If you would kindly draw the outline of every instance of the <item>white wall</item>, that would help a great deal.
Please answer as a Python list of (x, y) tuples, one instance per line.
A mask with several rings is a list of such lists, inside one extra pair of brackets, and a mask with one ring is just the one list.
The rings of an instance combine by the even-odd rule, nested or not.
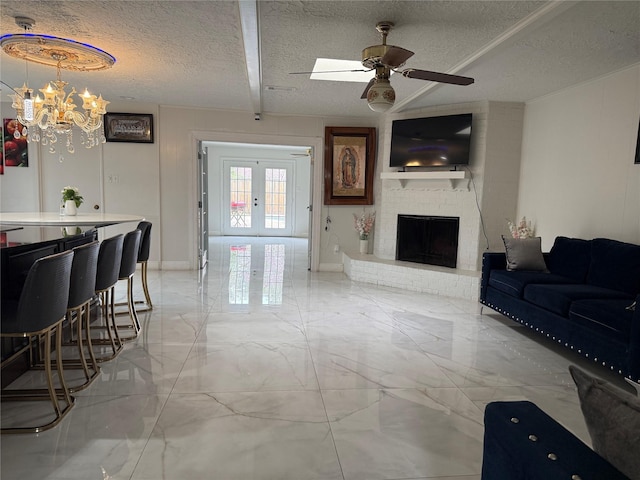
[(536, 234), (542, 237), (544, 249), (548, 251), (557, 235), (585, 238), (605, 237), (638, 244), (640, 240), (640, 165), (634, 163), (640, 112), (640, 65), (528, 102), (525, 110), (522, 157), (518, 206), (518, 217), (525, 216), (535, 224)]

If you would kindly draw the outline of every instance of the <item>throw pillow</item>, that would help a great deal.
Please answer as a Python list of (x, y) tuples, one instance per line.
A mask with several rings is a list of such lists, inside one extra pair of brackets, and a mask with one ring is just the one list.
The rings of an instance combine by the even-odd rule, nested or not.
[(548, 271), (545, 262), (541, 249), (541, 237), (536, 237), (519, 239), (513, 238), (509, 238), (502, 236), (505, 247), (507, 264), (506, 267), (509, 271), (519, 270), (538, 271)]
[(633, 480), (640, 480), (640, 398), (598, 378), (593, 377), (571, 364), (569, 370), (577, 387), (582, 411), (592, 442), (594, 451), (607, 460), (619, 470)]

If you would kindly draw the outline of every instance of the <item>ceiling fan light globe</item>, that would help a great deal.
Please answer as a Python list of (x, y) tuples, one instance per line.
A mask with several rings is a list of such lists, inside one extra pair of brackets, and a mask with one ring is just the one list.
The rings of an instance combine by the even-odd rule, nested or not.
[(377, 80), (367, 92), (367, 101), (370, 109), (376, 112), (386, 112), (395, 104), (395, 92), (388, 80)]

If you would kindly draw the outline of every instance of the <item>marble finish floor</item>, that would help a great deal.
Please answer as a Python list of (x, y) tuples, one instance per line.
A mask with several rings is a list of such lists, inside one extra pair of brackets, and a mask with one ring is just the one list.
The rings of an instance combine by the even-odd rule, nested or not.
[[(573, 362), (602, 377), (608, 373), (531, 334), (527, 330), (476, 303), (352, 282), (341, 273), (312, 273), (307, 270), (307, 241), (294, 239), (220, 237), (212, 240), (207, 271), (150, 271), (150, 287), (155, 309), (139, 315), (144, 328), (139, 338), (129, 343), (115, 360), (102, 364), (101, 374), (89, 388), (76, 394), (76, 405), (60, 425), (42, 434), (5, 435), (0, 438), (2, 479), (88, 480), (92, 479), (239, 480), (251, 479), (334, 480), (418, 479), (479, 480), (481, 471), (484, 405), (493, 400), (530, 399), (589, 444), (589, 439), (568, 367)], [(1, 420), (6, 426), (37, 407), (4, 403)], [(26, 374), (15, 385), (39, 381)]]

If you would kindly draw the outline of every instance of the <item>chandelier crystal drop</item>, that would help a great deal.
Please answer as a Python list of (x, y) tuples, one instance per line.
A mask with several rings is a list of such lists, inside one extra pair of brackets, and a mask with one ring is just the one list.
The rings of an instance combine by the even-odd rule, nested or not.
[[(13, 89), (15, 93), (9, 95), (18, 120), (24, 127), (20, 133), (17, 128), (14, 135), (27, 137), (27, 142), (38, 142), (49, 147), (49, 153), (55, 153), (55, 145), (59, 138), (65, 138), (66, 148), (69, 153), (74, 153), (73, 130), (75, 126), (81, 130), (82, 142), (87, 149), (105, 142), (103, 130), (103, 117), (109, 103), (100, 96), (92, 95), (86, 90), (80, 95), (73, 86), (67, 94), (68, 83), (61, 79), (60, 69), (80, 71), (92, 71), (110, 68), (115, 62), (115, 58), (104, 51), (90, 45), (67, 39), (45, 35), (23, 34), (0, 36), (0, 46), (7, 54), (26, 61), (55, 66), (57, 73), (56, 80), (46, 85), (34, 96), (34, 91), (25, 82), (21, 88)], [(17, 17), (15, 22), (27, 30), (35, 23), (32, 19)], [(81, 102), (75, 103), (74, 94)]]

